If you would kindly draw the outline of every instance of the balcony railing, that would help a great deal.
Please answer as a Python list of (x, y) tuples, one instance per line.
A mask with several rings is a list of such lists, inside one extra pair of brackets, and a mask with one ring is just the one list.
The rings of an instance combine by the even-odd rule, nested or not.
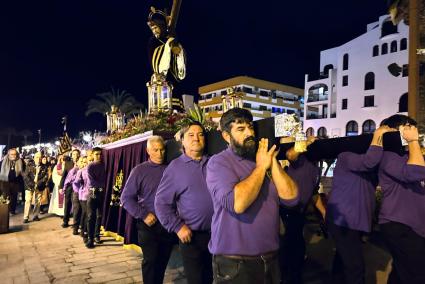
[(324, 101), (328, 100), (328, 95), (323, 95), (309, 94), (308, 97), (307, 103), (308, 101), (308, 103), (313, 102)]
[(327, 118), (327, 115), (322, 115), (312, 114), (308, 114), (306, 118), (307, 119), (320, 119)]

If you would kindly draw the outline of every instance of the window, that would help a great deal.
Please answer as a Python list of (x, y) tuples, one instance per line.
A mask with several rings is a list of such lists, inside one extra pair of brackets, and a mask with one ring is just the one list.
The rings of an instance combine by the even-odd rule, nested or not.
[(323, 74), (326, 78), (328, 76), (329, 70), (332, 70), (333, 69), (333, 65), (331, 64), (327, 64), (329, 65), (325, 65), (324, 68)]
[(364, 99), (364, 107), (371, 107), (375, 106), (374, 103), (374, 96), (372, 95), (370, 96), (365, 96)]
[(358, 134), (358, 125), (356, 121), (349, 121), (346, 126), (346, 136), (353, 136)]
[(408, 39), (405, 38), (401, 39), (400, 44), (400, 50), (406, 50), (407, 48), (407, 40)]
[(267, 111), (267, 106), (261, 105), (259, 106), (259, 110), (266, 111)]
[(375, 131), (376, 127), (376, 125), (374, 121), (369, 119), (364, 122), (362, 126), (362, 133), (365, 134), (373, 133)]
[(306, 135), (307, 137), (312, 136), (314, 136), (314, 129), (311, 127), (309, 127), (306, 131)]
[(349, 62), (349, 56), (348, 54), (344, 54), (343, 59), (343, 70), (348, 70)]
[(252, 88), (247, 87), (243, 87), (242, 90), (243, 92), (248, 93), (253, 93), (253, 92)]
[(373, 57), (380, 55), (379, 54), (379, 46), (377, 45), (376, 44), (373, 48)]
[(286, 111), (287, 114), (291, 114), (295, 113), (295, 111), (291, 109), (287, 109), (287, 113)]
[(344, 75), (342, 78), (342, 86), (348, 86), (348, 75)]
[(327, 137), (327, 131), (325, 127), (321, 127), (318, 129), (317, 136), (320, 137)]
[(381, 49), (381, 55), (387, 54), (388, 52), (388, 45), (387, 43), (383, 43)]
[(366, 90), (371, 90), (375, 88), (375, 77), (373, 72), (368, 72), (365, 76), (364, 85), (365, 83), (364, 88)]
[(381, 38), (391, 34), (394, 34), (398, 32), (398, 26), (393, 24), (389, 17), (385, 22), (383, 22), (381, 30)]
[(267, 96), (265, 97), (269, 96), (269, 92), (267, 91), (261, 90), (260, 93), (261, 96)]
[(396, 52), (397, 52), (397, 40), (396, 42), (395, 40), (391, 42), (390, 47), (390, 51), (391, 53)]
[(251, 103), (243, 103), (243, 108), (247, 108), (250, 109), (251, 107)]
[(399, 112), (408, 112), (408, 93), (406, 93), (402, 95), (399, 100)]
[(408, 75), (408, 64), (406, 64), (402, 66), (402, 77), (407, 77)]
[(342, 109), (347, 109), (348, 105), (348, 99), (342, 99)]

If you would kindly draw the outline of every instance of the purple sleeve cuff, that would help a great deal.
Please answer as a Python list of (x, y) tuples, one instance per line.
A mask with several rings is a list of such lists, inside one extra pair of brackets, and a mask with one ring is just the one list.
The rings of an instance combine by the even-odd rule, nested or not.
[(280, 205), (286, 207), (292, 207), (296, 206), (299, 202), (300, 198), (300, 194), (298, 193), (296, 197), (292, 199), (283, 199), (279, 198), (280, 202)]

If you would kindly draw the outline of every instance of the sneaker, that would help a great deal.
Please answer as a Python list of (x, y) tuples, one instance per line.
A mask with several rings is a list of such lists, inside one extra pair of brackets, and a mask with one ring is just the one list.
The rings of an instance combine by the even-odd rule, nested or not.
[(34, 216), (36, 217), (33, 217), (33, 221), (40, 221), (39, 217), (38, 216)]
[(29, 220), (28, 219), (24, 219), (23, 222), (24, 223), (29, 223)]
[(62, 225), (61, 224), (62, 228), (66, 228), (70, 226), (69, 225), (68, 223), (64, 223)]

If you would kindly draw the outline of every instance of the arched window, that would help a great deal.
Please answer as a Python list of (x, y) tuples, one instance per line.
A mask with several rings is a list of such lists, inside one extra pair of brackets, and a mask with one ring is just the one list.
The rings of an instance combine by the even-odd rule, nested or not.
[(406, 93), (402, 95), (399, 100), (399, 112), (408, 112), (408, 93)]
[(379, 45), (375, 45), (373, 48), (373, 57), (380, 55), (379, 54)]
[(346, 136), (353, 136), (358, 135), (358, 125), (356, 121), (349, 121), (346, 126)]
[(369, 119), (370, 120), (367, 120), (363, 123), (362, 128), (362, 133), (364, 134), (373, 133), (375, 131), (376, 127), (376, 125), (374, 121)]
[(314, 129), (312, 127), (308, 127), (310, 128), (307, 128), (306, 132), (306, 136), (309, 137), (310, 136), (314, 136)]
[(320, 137), (327, 137), (327, 131), (325, 127), (320, 127), (317, 132), (317, 136)]
[(381, 49), (381, 55), (387, 54), (388, 52), (388, 45), (387, 43), (383, 43)]
[(364, 88), (366, 90), (370, 90), (375, 88), (375, 77), (373, 72), (369, 72), (365, 75)]
[(316, 84), (310, 87), (308, 91), (308, 95), (307, 102), (313, 102), (327, 100), (328, 98), (328, 87), (326, 84), (320, 83), (318, 84)]
[(402, 40), (401, 38), (400, 45), (400, 50), (406, 50), (407, 48), (407, 38), (403, 38)]
[(396, 52), (397, 52), (397, 40), (396, 42), (395, 40), (391, 42), (390, 47), (390, 51), (391, 53)]
[(348, 70), (349, 62), (349, 56), (348, 54), (344, 54), (343, 59), (343, 70)]
[(328, 76), (329, 70), (333, 69), (334, 68), (332, 64), (327, 64), (329, 65), (325, 65), (324, 68), (323, 75), (327, 77)]
[(388, 35), (394, 34), (398, 32), (398, 26), (393, 24), (390, 18), (387, 18), (382, 24), (381, 33), (381, 37), (384, 37)]

